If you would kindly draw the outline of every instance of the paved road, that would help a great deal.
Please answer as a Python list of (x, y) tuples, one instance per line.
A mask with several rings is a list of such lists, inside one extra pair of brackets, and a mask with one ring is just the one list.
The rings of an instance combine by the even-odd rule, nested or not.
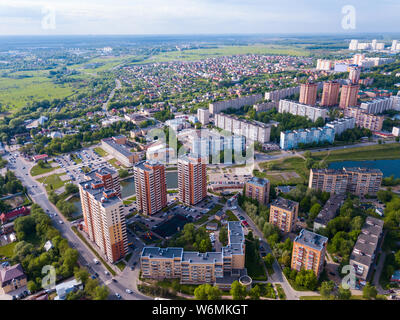
[[(64, 218), (58, 211), (56, 207), (49, 201), (44, 187), (28, 174), (32, 165), (21, 157), (17, 157), (13, 170), (24, 186), (28, 187), (28, 193), (34, 202), (41, 206), (44, 210), (53, 213), (58, 212), (56, 216), (52, 218), (54, 226), (60, 231), (63, 237), (67, 239), (71, 247), (77, 249), (79, 253), (79, 263), (86, 266), (89, 265), (88, 269), (91, 273), (98, 272), (100, 282), (106, 284), (109, 288), (111, 293), (110, 298), (116, 298), (114, 293), (119, 293), (123, 299), (130, 300), (142, 300), (153, 299), (143, 295), (136, 291), (136, 287), (135, 283), (138, 273), (137, 266), (133, 271), (127, 266), (124, 271), (119, 273), (115, 278), (117, 282), (113, 282), (110, 276), (105, 274), (106, 268), (101, 264), (97, 265), (93, 263), (94, 255), (71, 229), (71, 223)], [(131, 258), (130, 265), (135, 261), (138, 261), (138, 250), (136, 250)], [(140, 249), (144, 246), (139, 242), (134, 243), (136, 248)], [(133, 294), (125, 293), (127, 288), (132, 290)], [(9, 154), (3, 157), (7, 160), (11, 157)]]
[(115, 82), (116, 82), (116, 86), (111, 92), (108, 99), (103, 105), (103, 110), (108, 116), (108, 112), (107, 108), (110, 101), (111, 101), (115, 94), (116, 90), (119, 90), (121, 88), (121, 84), (120, 80), (116, 79)]

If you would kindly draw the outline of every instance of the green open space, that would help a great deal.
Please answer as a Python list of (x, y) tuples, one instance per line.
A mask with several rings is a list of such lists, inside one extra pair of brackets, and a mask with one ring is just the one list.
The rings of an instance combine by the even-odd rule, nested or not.
[(42, 168), (39, 164), (38, 164), (31, 168), (30, 174), (33, 176), (36, 176), (51, 172), (60, 167), (59, 166), (55, 167), (53, 167), (51, 166), (51, 162), (47, 162), (49, 163), (44, 163)]
[(17, 243), (18, 242), (14, 242), (10, 243), (1, 247), (0, 248), (0, 257), (12, 258), (14, 252), (14, 248)]
[(108, 155), (108, 153), (106, 151), (99, 147), (95, 147), (97, 148), (94, 148), (94, 150), (99, 156), (104, 157)]
[(63, 182), (60, 178), (60, 176), (66, 175), (63, 173), (59, 174), (55, 174), (37, 179), (40, 183), (44, 183), (47, 192), (58, 189), (65, 185), (65, 184), (70, 182), (70, 180), (64, 181)]
[(251, 241), (250, 240), (246, 240), (245, 263), (245, 267), (246, 265), (248, 275), (254, 280), (265, 281), (268, 279), (267, 275), (265, 271), (264, 263), (260, 257), (256, 242), (255, 240)]

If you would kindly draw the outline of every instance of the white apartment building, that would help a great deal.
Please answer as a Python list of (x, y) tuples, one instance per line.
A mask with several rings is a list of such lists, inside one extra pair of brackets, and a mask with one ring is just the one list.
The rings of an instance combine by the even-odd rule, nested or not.
[(393, 109), (393, 102), (394, 100), (390, 97), (388, 98), (379, 98), (374, 100), (361, 103), (360, 108), (364, 110), (368, 113), (374, 114), (378, 114), (382, 113), (387, 110)]
[(340, 135), (346, 130), (355, 128), (356, 123), (356, 119), (351, 117), (344, 117), (346, 118), (337, 119), (326, 124), (326, 126), (334, 129), (336, 135)]
[(281, 100), (279, 103), (278, 111), (279, 113), (283, 113), (285, 112), (300, 116), (305, 116), (314, 122), (320, 117), (324, 118), (325, 120), (328, 116), (328, 109), (314, 106), (311, 106), (299, 103), (295, 101), (285, 100)]
[(270, 100), (275, 102), (279, 102), (279, 100), (280, 100), (293, 95), (295, 94), (299, 94), (300, 92), (300, 86), (295, 86), (297, 87), (291, 87), (278, 90), (275, 90), (270, 92), (266, 92), (265, 95), (265, 100)]
[(202, 125), (205, 125), (209, 124), (209, 116), (210, 114), (209, 110), (205, 109), (198, 109), (197, 112), (197, 117), (199, 121)]
[(393, 129), (392, 133), (395, 137), (399, 137), (400, 135), (400, 127), (393, 127)]

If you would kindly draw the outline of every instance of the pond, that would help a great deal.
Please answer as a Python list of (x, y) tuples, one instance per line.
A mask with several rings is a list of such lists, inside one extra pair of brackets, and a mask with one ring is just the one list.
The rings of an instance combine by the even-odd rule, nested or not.
[(379, 169), (383, 172), (383, 177), (389, 177), (393, 175), (396, 178), (400, 178), (400, 159), (395, 159), (393, 160), (384, 160), (362, 161), (351, 161), (333, 162), (329, 164), (329, 168), (336, 169), (340, 169), (343, 167), (365, 167)]

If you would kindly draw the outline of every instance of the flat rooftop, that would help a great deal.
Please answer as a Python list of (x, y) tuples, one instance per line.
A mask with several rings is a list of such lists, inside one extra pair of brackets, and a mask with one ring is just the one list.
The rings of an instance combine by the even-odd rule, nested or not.
[(304, 245), (317, 250), (320, 251), (322, 250), (325, 244), (328, 240), (328, 238), (315, 233), (307, 230), (306, 229), (302, 229), (299, 235), (295, 238), (294, 242)]
[(297, 202), (287, 199), (280, 197), (279, 197), (271, 203), (271, 206), (273, 206), (287, 210), (293, 210), (298, 206), (298, 202)]
[(152, 247), (144, 247), (142, 250), (141, 256), (143, 257), (156, 258), (161, 258), (168, 259), (175, 258), (177, 257), (182, 258), (183, 254), (183, 249), (181, 248), (170, 247), (166, 248)]
[(103, 181), (99, 179), (90, 179), (92, 180), (83, 181), (79, 183), (79, 184), (85, 191), (89, 193), (94, 197), (96, 201), (99, 201), (104, 208), (115, 205), (116, 204), (122, 204), (122, 200), (117, 196), (113, 196), (108, 198), (105, 196), (116, 192), (115, 190), (105, 189), (104, 187), (94, 188), (93, 185), (96, 185), (103, 184)]
[(103, 139), (102, 141), (107, 144), (121, 154), (127, 157), (129, 157), (133, 155), (133, 152), (132, 152), (126, 147), (117, 143), (111, 138), (105, 138), (107, 139)]
[(269, 184), (269, 180), (265, 178), (252, 177), (251, 179), (246, 182), (260, 187), (264, 187)]

